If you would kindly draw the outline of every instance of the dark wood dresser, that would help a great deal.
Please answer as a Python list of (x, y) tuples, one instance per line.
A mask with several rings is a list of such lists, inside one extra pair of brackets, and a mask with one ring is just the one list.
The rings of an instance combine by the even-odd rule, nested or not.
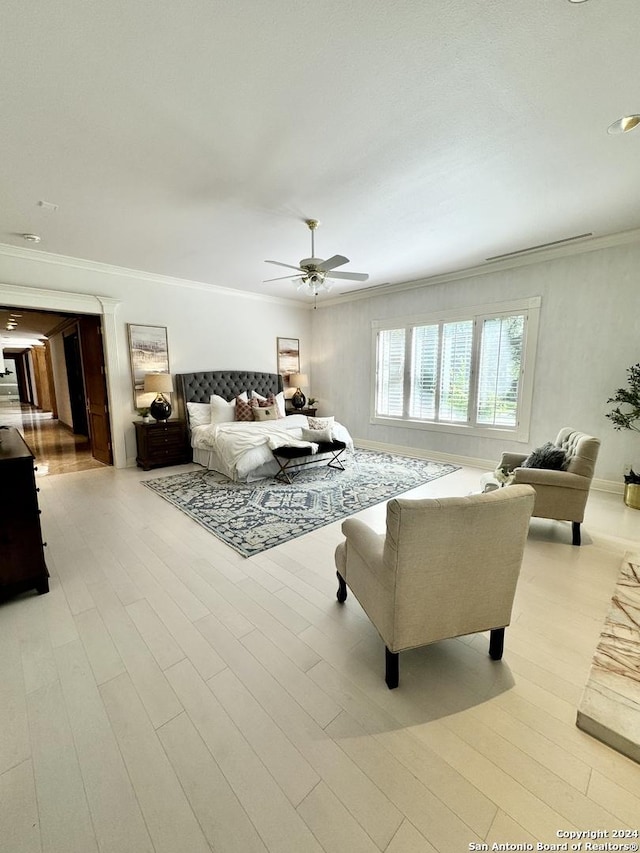
[(40, 595), (49, 591), (48, 571), (45, 563), (34, 469), (34, 456), (18, 430), (14, 428), (0, 428), (0, 599), (23, 591), (35, 588)]
[(155, 467), (186, 463), (191, 461), (191, 449), (188, 442), (186, 421), (181, 420), (171, 420), (147, 423), (135, 421), (137, 448), (136, 463), (146, 471)]

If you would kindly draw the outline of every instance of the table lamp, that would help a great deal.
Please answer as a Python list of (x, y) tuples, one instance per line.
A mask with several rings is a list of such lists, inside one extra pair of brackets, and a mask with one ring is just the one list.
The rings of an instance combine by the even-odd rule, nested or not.
[(291, 403), (294, 408), (300, 410), (304, 408), (306, 403), (306, 398), (301, 390), (301, 386), (308, 386), (308, 376), (305, 374), (298, 373), (289, 375), (289, 383), (291, 387), (296, 386), (296, 390), (291, 399)]
[(151, 392), (156, 393), (156, 397), (150, 405), (149, 409), (152, 416), (158, 421), (166, 421), (170, 416), (172, 409), (171, 404), (163, 394), (173, 392), (173, 386), (171, 376), (165, 373), (150, 373), (145, 375), (144, 382), (144, 393)]

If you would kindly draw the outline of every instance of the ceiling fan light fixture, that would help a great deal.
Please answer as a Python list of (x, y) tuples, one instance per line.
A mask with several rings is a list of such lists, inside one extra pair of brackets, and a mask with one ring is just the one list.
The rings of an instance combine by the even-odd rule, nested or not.
[(608, 127), (607, 132), (611, 135), (626, 133), (633, 130), (640, 125), (640, 115), (636, 114), (629, 114), (631, 115), (624, 116), (614, 122)]
[[(327, 259), (323, 259), (315, 257), (315, 248), (314, 233), (320, 223), (316, 220), (308, 219), (304, 221), (311, 233), (311, 257), (302, 259), (297, 266), (277, 261), (269, 260), (264, 262), (299, 271), (300, 275), (290, 279), (299, 292), (307, 289), (308, 293), (315, 298), (323, 290), (328, 292), (333, 285), (327, 281), (332, 278), (358, 281), (364, 281), (368, 279), (368, 274), (342, 271), (335, 273), (335, 268), (349, 263), (349, 259), (342, 255), (334, 255)], [(265, 283), (289, 278), (291, 276), (283, 276), (279, 278), (265, 280)]]

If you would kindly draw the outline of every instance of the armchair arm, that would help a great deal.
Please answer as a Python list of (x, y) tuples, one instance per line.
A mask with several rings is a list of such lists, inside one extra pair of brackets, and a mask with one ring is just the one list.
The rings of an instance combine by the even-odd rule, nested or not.
[(591, 482), (590, 478), (568, 472), (548, 469), (518, 467), (514, 469), (514, 478), (513, 482), (516, 484), (525, 484), (566, 488), (584, 491), (588, 491), (590, 487)]
[(524, 454), (508, 452), (503, 452), (499, 465), (497, 467), (509, 472), (518, 467), (526, 459), (528, 454)]
[(381, 574), (383, 563), (383, 551), (386, 535), (376, 533), (367, 525), (358, 519), (351, 518), (344, 521), (342, 525), (342, 531), (346, 538), (347, 546), (347, 551), (352, 548), (356, 551), (363, 561), (369, 565), (376, 574)]

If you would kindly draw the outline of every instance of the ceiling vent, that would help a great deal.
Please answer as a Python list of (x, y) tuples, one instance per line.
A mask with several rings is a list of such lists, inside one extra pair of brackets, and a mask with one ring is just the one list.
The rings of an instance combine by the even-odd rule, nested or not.
[(506, 253), (486, 258), (485, 261), (494, 261), (517, 256), (544, 249), (563, 245), (593, 236), (593, 232), (590, 232), (559, 240), (537, 245)]

